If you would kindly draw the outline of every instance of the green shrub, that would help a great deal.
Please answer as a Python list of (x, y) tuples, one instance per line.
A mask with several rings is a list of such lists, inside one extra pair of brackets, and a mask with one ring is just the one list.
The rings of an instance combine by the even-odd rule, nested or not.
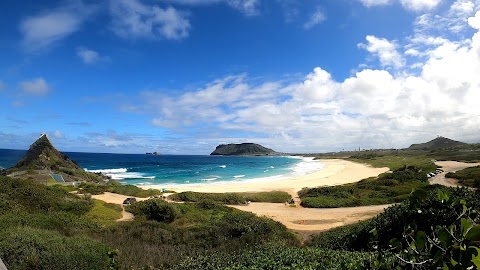
[(387, 248), (389, 240), (393, 238), (402, 239), (402, 233), (407, 226), (414, 220), (418, 229), (430, 233), (432, 225), (448, 225), (455, 221), (457, 217), (456, 211), (453, 207), (447, 208), (437, 199), (439, 190), (448, 192), (452, 200), (463, 199), (469, 202), (468, 207), (475, 209), (480, 210), (480, 195), (466, 189), (458, 188), (449, 188), (437, 186), (430, 186), (427, 190), (428, 197), (421, 204), (421, 211), (413, 210), (408, 200), (400, 204), (389, 207), (383, 212), (370, 220), (351, 225), (333, 229), (323, 233), (318, 234), (309, 241), (308, 245), (323, 248), (351, 250), (371, 250), (371, 241), (372, 236), (370, 232), (372, 229), (376, 228), (379, 240), (377, 244), (380, 248)]
[(287, 192), (277, 191), (272, 191), (270, 192), (249, 192), (227, 193), (210, 193), (188, 192), (183, 192), (174, 194), (168, 197), (174, 201), (195, 202), (199, 202), (205, 200), (214, 201), (225, 204), (233, 205), (244, 204), (248, 201), (255, 202), (260, 202), (283, 203), (291, 200), (291, 196)]
[(65, 237), (56, 232), (30, 228), (26, 227), (19, 227), (17, 228), (12, 228), (6, 231), (0, 231), (0, 256), (6, 265), (8, 269), (43, 269), (47, 270), (52, 269), (111, 269), (111, 260), (109, 256), (110, 249), (106, 246), (94, 240), (82, 237)]
[(250, 248), (229, 254), (221, 253), (208, 256), (190, 257), (182, 261), (171, 269), (190, 269), (194, 270), (199, 269), (211, 270), (222, 269), (243, 269), (245, 270), (254, 269), (329, 269), (333, 270), (340, 269), (372, 269), (374, 261), (374, 254), (357, 252), (336, 251), (324, 249), (290, 247), (281, 245)]
[(165, 222), (170, 223), (174, 221), (180, 214), (178, 209), (176, 205), (169, 203), (159, 199), (149, 199), (149, 200), (138, 202), (128, 206), (126, 210), (136, 215), (141, 215), (145, 216), (149, 220), (154, 220), (160, 222)]

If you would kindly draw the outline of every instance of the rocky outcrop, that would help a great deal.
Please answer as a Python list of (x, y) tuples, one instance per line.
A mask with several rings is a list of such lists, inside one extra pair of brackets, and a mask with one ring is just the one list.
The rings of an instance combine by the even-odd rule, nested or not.
[(466, 143), (461, 142), (453, 140), (443, 137), (437, 137), (435, 139), (425, 143), (417, 144), (413, 144), (407, 149), (412, 150), (432, 150), (439, 149), (450, 148), (467, 145)]
[(30, 147), (26, 154), (23, 157), (13, 168), (20, 170), (26, 170), (30, 169), (37, 170), (57, 170), (60, 168), (75, 170), (83, 170), (75, 162), (70, 159), (64, 154), (58, 151), (51, 143), (48, 138), (46, 134), (42, 134), (42, 136), (35, 141)]
[(278, 153), (271, 149), (265, 147), (258, 144), (250, 143), (244, 143), (240, 144), (223, 144), (216, 147), (216, 149), (209, 155), (240, 155), (253, 156), (274, 155), (278, 155)]
[(18, 161), (16, 165), (8, 170), (9, 174), (29, 176), (35, 179), (42, 178), (37, 175), (45, 175), (47, 176), (52, 173), (59, 174), (68, 182), (79, 181), (91, 181), (98, 182), (102, 180), (102, 178), (92, 173), (87, 172), (77, 165), (78, 164), (57, 150), (50, 142), (46, 134), (42, 134), (30, 147), (26, 154)]

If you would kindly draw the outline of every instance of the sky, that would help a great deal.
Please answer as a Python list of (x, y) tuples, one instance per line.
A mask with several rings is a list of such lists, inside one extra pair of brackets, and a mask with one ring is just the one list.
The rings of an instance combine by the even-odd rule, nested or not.
[(402, 148), (440, 136), (471, 143), (480, 143), (480, 0), (335, 0), (81, 0), (1, 0), (0, 25), (0, 148), (25, 149), (42, 133), (47, 133), (54, 145), (61, 151), (128, 153), (160, 152), (164, 154), (209, 154), (218, 144), (254, 142), (281, 152), (306, 153), (379, 148)]

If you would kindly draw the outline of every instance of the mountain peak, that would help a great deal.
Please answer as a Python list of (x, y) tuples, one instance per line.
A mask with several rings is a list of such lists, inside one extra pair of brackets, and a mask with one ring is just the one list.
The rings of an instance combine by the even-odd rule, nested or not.
[(46, 169), (51, 170), (59, 170), (60, 168), (67, 169), (82, 170), (75, 162), (71, 160), (65, 155), (57, 150), (52, 144), (48, 138), (46, 134), (41, 134), (41, 136), (30, 146), (28, 151), (23, 157), (13, 168), (21, 170), (27, 169), (40, 170)]
[(465, 145), (467, 144), (465, 143), (453, 140), (440, 136), (438, 136), (438, 137), (428, 142), (424, 143), (417, 144), (413, 144), (407, 149), (414, 150), (429, 150), (445, 148), (450, 148)]

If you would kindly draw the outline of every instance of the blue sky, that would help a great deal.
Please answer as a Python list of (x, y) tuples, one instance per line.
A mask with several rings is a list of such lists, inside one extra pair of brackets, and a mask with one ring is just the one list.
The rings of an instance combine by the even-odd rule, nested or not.
[(479, 142), (480, 101), (480, 1), (456, 0), (341, 0), (337, 1), (251, 0), (187, 0), (21, 1), (1, 1), (0, 37), (0, 148), (26, 149), (42, 132), (46, 132), (57, 147), (64, 151), (138, 153), (157, 151), (168, 154), (208, 154), (220, 143), (256, 142), (283, 152), (321, 152), (347, 149), (403, 147), (441, 135), (468, 142)]

